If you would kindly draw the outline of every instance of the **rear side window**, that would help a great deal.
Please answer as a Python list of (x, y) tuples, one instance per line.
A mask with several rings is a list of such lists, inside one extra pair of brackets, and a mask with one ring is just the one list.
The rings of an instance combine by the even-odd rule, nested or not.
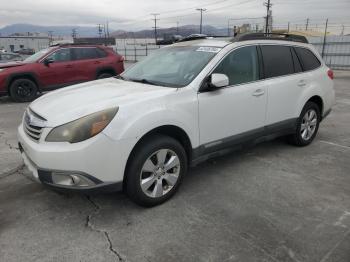
[(97, 53), (99, 58), (102, 58), (107, 56), (107, 53), (103, 50), (99, 48), (96, 48)]
[(74, 54), (75, 60), (93, 59), (100, 58), (100, 56), (97, 50), (97, 48), (92, 47), (90, 48), (74, 48)]
[(295, 47), (294, 48), (300, 60), (304, 71), (307, 71), (315, 69), (319, 67), (320, 67), (321, 63), (315, 55), (309, 50), (305, 48)]
[(265, 78), (268, 78), (282, 76), (292, 74), (294, 73), (294, 66), (291, 52), (290, 47), (286, 46), (267, 45), (265, 46), (261, 46), (262, 55), (264, 63), (264, 68)]
[(300, 61), (296, 54), (294, 49), (293, 48), (291, 49), (292, 53), (293, 60), (295, 73), (299, 73), (303, 71), (302, 67), (300, 63)]

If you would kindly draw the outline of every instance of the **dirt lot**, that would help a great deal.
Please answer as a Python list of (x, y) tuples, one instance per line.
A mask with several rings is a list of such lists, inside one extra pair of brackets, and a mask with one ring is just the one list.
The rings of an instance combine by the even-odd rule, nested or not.
[(266, 143), (250, 149), (234, 153), (192, 168), (179, 191), (173, 199), (158, 207), (147, 209), (136, 206), (121, 193), (88, 197), (74, 194), (70, 195), (57, 194), (26, 178), (27, 171), (22, 165), (16, 142), (16, 130), (26, 105), (12, 103), (6, 98), (0, 98), (0, 261), (187, 261), (343, 261), (350, 262), (350, 73), (336, 72), (336, 83), (337, 103), (332, 113), (321, 125), (319, 133), (313, 144), (304, 148), (298, 148), (288, 145), (281, 139)]

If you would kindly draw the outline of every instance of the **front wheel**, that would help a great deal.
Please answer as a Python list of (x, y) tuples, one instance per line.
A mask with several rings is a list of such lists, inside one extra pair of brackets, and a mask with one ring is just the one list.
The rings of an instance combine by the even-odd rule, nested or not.
[(9, 89), (10, 97), (16, 102), (30, 102), (34, 100), (36, 98), (38, 90), (37, 86), (32, 80), (25, 78), (20, 78), (22, 79), (17, 79), (12, 82)]
[(187, 173), (187, 159), (185, 150), (179, 142), (171, 137), (160, 135), (149, 137), (149, 138), (139, 144), (135, 150), (131, 160), (128, 166), (126, 186), (127, 192), (130, 198), (140, 205), (145, 206), (154, 206), (162, 203), (172, 197), (178, 188), (184, 175)]
[(310, 144), (316, 136), (321, 118), (321, 114), (318, 105), (312, 102), (307, 102), (302, 111), (300, 116), (297, 121), (297, 126), (295, 134), (289, 136), (289, 141), (293, 144), (297, 146), (305, 146)]

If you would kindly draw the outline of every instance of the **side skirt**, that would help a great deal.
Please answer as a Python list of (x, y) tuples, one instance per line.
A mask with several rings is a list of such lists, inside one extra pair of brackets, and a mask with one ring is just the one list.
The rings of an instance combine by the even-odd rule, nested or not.
[(209, 159), (224, 155), (234, 151), (240, 150), (247, 147), (251, 147), (259, 143), (271, 140), (284, 135), (293, 134), (296, 130), (297, 117), (260, 128), (249, 131), (219, 140), (204, 144), (194, 149), (193, 148), (191, 166), (196, 166), (196, 165)]

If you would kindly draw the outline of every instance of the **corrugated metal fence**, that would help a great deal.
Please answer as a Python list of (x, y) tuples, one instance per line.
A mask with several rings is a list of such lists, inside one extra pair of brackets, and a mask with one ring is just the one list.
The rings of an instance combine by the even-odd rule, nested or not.
[(326, 38), (322, 37), (308, 37), (309, 42), (313, 44), (321, 55), (328, 66), (333, 69), (346, 70), (350, 70), (350, 35), (348, 36), (326, 36)]

